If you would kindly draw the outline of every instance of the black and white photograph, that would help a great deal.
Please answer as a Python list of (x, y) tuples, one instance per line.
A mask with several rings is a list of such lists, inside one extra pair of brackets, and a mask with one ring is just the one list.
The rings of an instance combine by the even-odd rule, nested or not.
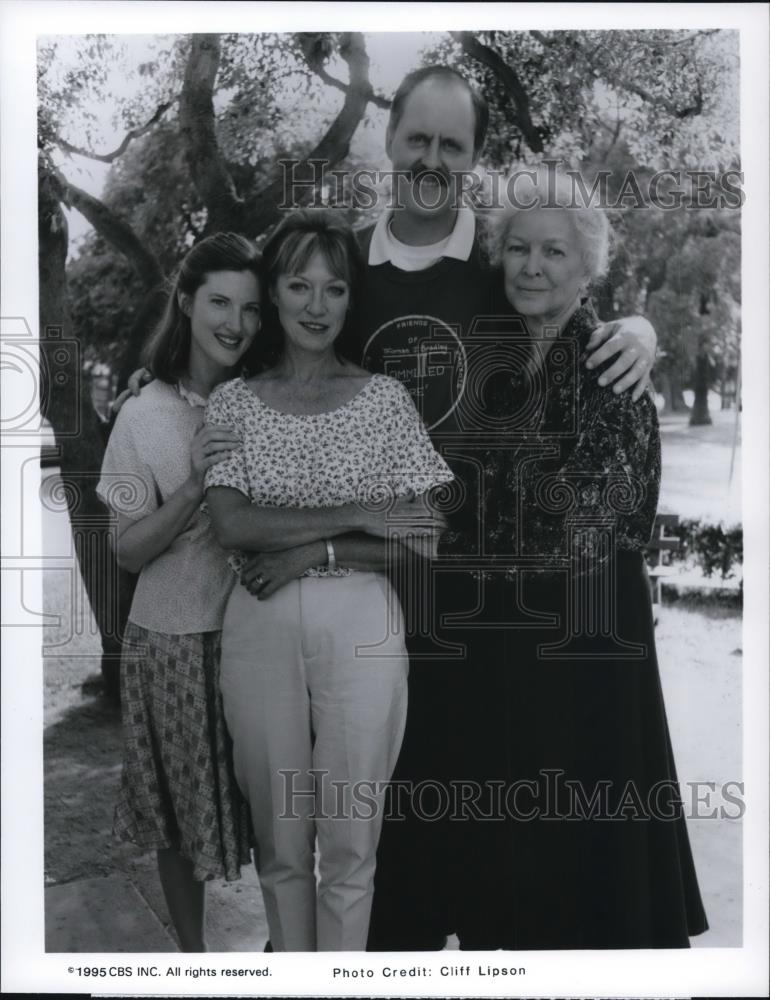
[(768, 991), (768, 397), (768, 5), (592, 4), (30, 3), (2, 2), (2, 167), (3, 991), (124, 995), (585, 996), (766, 996)]

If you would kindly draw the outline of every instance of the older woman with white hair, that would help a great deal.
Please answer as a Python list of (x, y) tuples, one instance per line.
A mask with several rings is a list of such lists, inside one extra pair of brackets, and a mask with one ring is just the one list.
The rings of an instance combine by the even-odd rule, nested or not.
[[(616, 394), (581, 363), (596, 319), (587, 291), (607, 268), (611, 227), (601, 209), (577, 203), (569, 176), (538, 173), (516, 186), (517, 202), (491, 216), (488, 241), (508, 301), (517, 314), (496, 347), (496, 387), (488, 386), (490, 438), (477, 460), (485, 475), (480, 495), (482, 534), (467, 532), (468, 552), (482, 552), (483, 606), (467, 633), (468, 679), (458, 698), (456, 774), (475, 792), (474, 807), (457, 824), (458, 933), (464, 949), (576, 949), (689, 947), (689, 937), (707, 929), (682, 810), (657, 665), (650, 597), (643, 553), (651, 534), (659, 491), (660, 445), (655, 405), (649, 391), (636, 403), (626, 394)], [(464, 545), (461, 531), (446, 540), (455, 553)]]

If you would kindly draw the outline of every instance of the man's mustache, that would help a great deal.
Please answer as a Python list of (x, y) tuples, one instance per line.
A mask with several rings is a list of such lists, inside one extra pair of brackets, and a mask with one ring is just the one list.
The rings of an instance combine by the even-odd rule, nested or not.
[(439, 167), (430, 168), (418, 161), (410, 167), (408, 171), (409, 177), (412, 183), (419, 183), (424, 179), (431, 179), (440, 183), (444, 187), (448, 189), (451, 182), (451, 176), (449, 172)]

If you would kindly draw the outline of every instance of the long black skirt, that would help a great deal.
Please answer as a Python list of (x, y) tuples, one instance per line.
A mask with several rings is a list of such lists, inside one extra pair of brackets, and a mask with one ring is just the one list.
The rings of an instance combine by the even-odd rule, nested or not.
[(386, 799), (384, 819), (378, 848), (375, 887), (367, 949), (371, 951), (426, 951), (442, 949), (457, 926), (457, 892), (455, 831), (451, 798), (457, 764), (452, 749), (456, 736), (457, 701), (468, 664), (468, 649), (462, 629), (459, 639), (454, 630), (438, 628), (441, 613), (472, 607), (477, 595), (477, 584), (467, 573), (443, 575), (434, 581), (428, 595), (414, 580), (408, 588), (395, 579), (407, 623), (407, 647), (410, 655), (407, 718), (404, 739)]
[(486, 583), (481, 614), (465, 635), (469, 651), (462, 671), (454, 671), (449, 771), (464, 790), (459, 796), (463, 805), (451, 822), (451, 862), (447, 875), (454, 887), (455, 926), (463, 949), (553, 949), (683, 948), (708, 926), (699, 891), (682, 808), (658, 670), (648, 581), (642, 553), (620, 552), (600, 579), (523, 572), (515, 582), (499, 580)]

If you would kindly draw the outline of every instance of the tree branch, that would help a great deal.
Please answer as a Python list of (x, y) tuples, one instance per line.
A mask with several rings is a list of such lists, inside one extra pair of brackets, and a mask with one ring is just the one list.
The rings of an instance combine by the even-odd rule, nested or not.
[[(305, 159), (296, 166), (292, 173), (294, 184), (301, 184), (315, 178), (315, 171), (311, 161), (322, 161), (332, 166), (348, 154), (352, 137), (365, 113), (368, 102), (372, 99), (372, 91), (369, 79), (369, 61), (363, 34), (358, 32), (349, 32), (342, 35), (339, 52), (349, 68), (349, 80), (343, 106), (325, 134)], [(280, 175), (260, 190), (247, 209), (251, 235), (257, 235), (276, 222), (280, 214), (279, 206), (287, 201), (284, 176)]]
[[(328, 73), (325, 67), (325, 52), (318, 46), (318, 35), (314, 33), (297, 33), (296, 37), (304, 59), (311, 71), (316, 75), (326, 84), (339, 90), (347, 95), (351, 84), (347, 84)], [(392, 102), (381, 95), (377, 94), (370, 88), (369, 101), (379, 108), (389, 110)]]
[(543, 152), (544, 148), (541, 130), (533, 123), (530, 113), (529, 96), (515, 71), (502, 58), (495, 50), (482, 43), (470, 32), (450, 32), (451, 36), (457, 41), (468, 55), (480, 62), (493, 72), (501, 82), (512, 104), (516, 123), (530, 149), (536, 153)]
[(327, 159), (331, 162), (336, 162), (348, 154), (351, 139), (365, 112), (367, 104), (374, 97), (369, 77), (369, 58), (367, 53), (363, 34), (359, 32), (348, 32), (343, 35), (340, 44), (340, 53), (349, 68), (349, 83), (343, 106), (336, 118), (307, 159)]
[(173, 104), (176, 99), (162, 103), (148, 121), (144, 125), (129, 131), (116, 149), (110, 153), (104, 154), (99, 154), (68, 142), (68, 141), (57, 135), (54, 139), (63, 151), (70, 154), (77, 154), (100, 162), (111, 163), (122, 155), (132, 141), (148, 132), (162, 117)]
[[(683, 108), (678, 107), (673, 101), (661, 96), (656, 96), (637, 83), (626, 80), (613, 73), (600, 61), (596, 68), (609, 83), (618, 88), (634, 94), (652, 106), (660, 108), (675, 118), (681, 120), (700, 115), (703, 110), (703, 97), (699, 80), (696, 86), (696, 91), (689, 105)], [(717, 29), (705, 29), (688, 33), (683, 37), (669, 40), (656, 38), (655, 43), (657, 47), (670, 48), (694, 42), (699, 38), (713, 34)], [(556, 45), (558, 40), (550, 38), (540, 31), (530, 30), (530, 35), (538, 40), (543, 46), (552, 47)], [(602, 51), (602, 44), (585, 53), (588, 63), (595, 66), (594, 56)]]
[(671, 47), (676, 47), (683, 44), (687, 44), (700, 37), (707, 37), (718, 32), (721, 29), (702, 29), (690, 32), (683, 37), (670, 40), (657, 40), (655, 44)]
[(193, 183), (208, 211), (207, 231), (242, 229), (243, 200), (238, 197), (233, 180), (220, 151), (216, 135), (213, 93), (220, 57), (220, 42), (218, 34), (193, 34), (180, 97), (179, 117), (180, 131), (185, 145), (186, 159)]
[(144, 246), (134, 231), (128, 224), (113, 213), (103, 202), (69, 182), (58, 170), (48, 171), (48, 179), (58, 198), (68, 207), (77, 209), (108, 243), (127, 257), (136, 268), (145, 287), (149, 290), (156, 288), (163, 280), (164, 276), (160, 263), (154, 254)]
[(681, 120), (700, 115), (703, 110), (703, 97), (699, 79), (696, 85), (696, 92), (692, 98), (692, 104), (683, 108), (678, 108), (673, 102), (662, 96), (655, 96), (638, 84), (607, 74), (606, 79), (610, 84), (637, 96), (649, 104), (662, 109), (675, 118)]
[(611, 136), (610, 140), (608, 144), (601, 154), (601, 162), (606, 163), (620, 136), (624, 122), (619, 116), (615, 122), (614, 126), (609, 124), (598, 118), (599, 123)]
[[(707, 37), (718, 32), (721, 29), (702, 29), (690, 32), (681, 38), (674, 38), (670, 40), (664, 39), (657, 37), (654, 43), (658, 46), (671, 47), (675, 47), (695, 41), (698, 37)], [(530, 30), (529, 34), (540, 42), (544, 47), (552, 47), (558, 44), (559, 39), (548, 37), (544, 32), (537, 30)]]
[(530, 30), (529, 34), (541, 43), (544, 47), (551, 47), (556, 44), (556, 40), (548, 37), (545, 33), (538, 30)]
[[(220, 59), (219, 36), (212, 34), (198, 34), (193, 36), (180, 99), (180, 128), (185, 144), (187, 161), (195, 188), (208, 210), (207, 231), (232, 229), (255, 237), (275, 223), (280, 215), (280, 204), (287, 202), (283, 172), (267, 184), (247, 203), (237, 195), (231, 175), (220, 151), (216, 136), (213, 91)], [(350, 32), (342, 34), (339, 50), (349, 69), (349, 82), (346, 87), (343, 107), (315, 148), (295, 168), (292, 175), (296, 184), (315, 178), (312, 160), (334, 164), (347, 155), (352, 137), (374, 95), (369, 78), (369, 63), (363, 33)], [(325, 57), (318, 54), (317, 35), (299, 39), (310, 65)]]
[[(657, 97), (638, 84), (628, 81), (608, 72), (605, 66), (599, 64), (598, 69), (609, 83), (639, 97), (647, 103), (661, 108), (677, 119), (682, 120), (699, 115), (703, 110), (703, 97), (699, 80), (691, 104), (684, 108), (679, 108), (671, 101), (663, 97)], [(713, 34), (718, 28), (691, 32), (681, 38), (676, 38), (669, 41), (656, 39), (655, 45), (662, 47), (672, 47), (693, 42), (698, 38)], [(552, 47), (557, 44), (557, 39), (550, 38), (540, 31), (530, 30), (530, 35), (538, 40), (543, 46)], [(587, 55), (589, 64), (593, 64), (593, 55), (602, 48), (599, 46)]]

